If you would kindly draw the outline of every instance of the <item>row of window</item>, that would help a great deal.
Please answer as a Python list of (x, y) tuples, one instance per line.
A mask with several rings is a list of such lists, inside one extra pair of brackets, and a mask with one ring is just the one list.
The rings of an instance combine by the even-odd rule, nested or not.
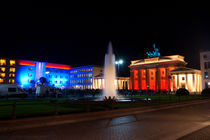
[(92, 69), (86, 69), (76, 70), (69, 72), (72, 73), (83, 72), (92, 71), (94, 69), (90, 68)]
[[(4, 73), (0, 73), (0, 78), (5, 78), (6, 74)], [(10, 73), (9, 76), (10, 77), (15, 77), (15, 74), (14, 73)]]
[[(0, 71), (3, 72), (7, 71), (6, 70), (6, 68), (4, 67), (0, 67)], [(9, 72), (15, 72), (15, 68), (11, 68), (10, 67)]]
[(92, 89), (94, 87), (91, 85), (74, 85), (76, 86), (71, 86), (71, 88), (76, 89)]
[[(13, 79), (9, 79), (9, 83), (12, 84), (16, 83), (15, 82), (15, 80)], [(1, 78), (0, 79), (0, 83), (4, 83), (5, 80)]]
[(46, 75), (46, 77), (52, 78), (52, 77), (56, 78), (60, 78), (58, 77), (62, 78), (66, 77), (64, 78), (68, 79), (68, 76), (64, 76), (60, 75), (61, 76), (57, 75), (52, 76), (54, 75)]
[(46, 71), (49, 72), (62, 73), (68, 73), (68, 71), (64, 70), (54, 70), (47, 68)]
[[(0, 65), (6, 65), (6, 59), (0, 59)], [(11, 66), (15, 66), (15, 60), (11, 60), (9, 61), (10, 65)]]
[(70, 80), (70, 84), (81, 83), (81, 84), (86, 83), (92, 83), (92, 79), (87, 79), (89, 80), (85, 79), (87, 80), (82, 79), (84, 80)]
[(92, 77), (92, 73), (88, 73), (90, 74), (82, 74), (74, 75), (70, 75), (70, 78), (74, 78), (87, 77)]
[(66, 82), (64, 82), (60, 80), (61, 81), (53, 81), (55, 82), (49, 81), (50, 84), (54, 83), (52, 84), (64, 84)]

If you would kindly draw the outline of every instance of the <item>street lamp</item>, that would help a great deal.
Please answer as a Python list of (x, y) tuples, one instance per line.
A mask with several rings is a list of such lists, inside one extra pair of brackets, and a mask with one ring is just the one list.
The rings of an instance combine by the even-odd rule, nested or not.
[[(117, 71), (119, 77), (119, 65), (123, 64), (123, 60), (121, 59), (117, 61), (115, 61), (115, 63), (117, 66)], [(117, 80), (118, 90), (119, 88), (119, 81)]]
[(117, 61), (115, 61), (115, 63), (117, 66), (117, 71), (119, 74), (119, 65), (123, 64), (123, 60), (121, 59)]

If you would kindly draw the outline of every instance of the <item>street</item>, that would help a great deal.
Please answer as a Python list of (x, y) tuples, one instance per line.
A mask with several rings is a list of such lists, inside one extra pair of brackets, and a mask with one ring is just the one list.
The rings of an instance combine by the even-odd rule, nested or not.
[(208, 126), (210, 123), (210, 102), (206, 103), (195, 105), (176, 108), (139, 114), (138, 115), (128, 116), (110, 119), (92, 121), (80, 123), (60, 125), (57, 126), (40, 128), (30, 129), (8, 133), (0, 134), (0, 140), (9, 139), (14, 139), (18, 140), (31, 139), (29, 140), (38, 139), (48, 139), (52, 140), (61, 139), (71, 139), (98, 140), (126, 140), (149, 139), (162, 139), (191, 139), (195, 137), (199, 138), (201, 137), (209, 139), (210, 135), (204, 131), (210, 130)]

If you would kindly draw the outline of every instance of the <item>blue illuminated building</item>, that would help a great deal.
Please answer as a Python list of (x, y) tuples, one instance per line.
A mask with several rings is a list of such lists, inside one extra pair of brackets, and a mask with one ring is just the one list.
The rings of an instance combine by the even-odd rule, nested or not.
[(53, 63), (43, 62), (24, 60), (16, 60), (4, 59), (0, 59), (0, 84), (17, 84), (21, 87), (27, 89), (36, 87), (37, 84), (40, 84), (40, 78), (43, 77), (47, 80), (45, 84), (54, 87), (61, 88), (82, 89), (93, 89), (94, 87), (94, 77), (103, 73), (103, 67), (95, 66), (92, 65), (73, 68), (72, 69), (69, 65), (57, 64)]
[(31, 88), (35, 87), (35, 85), (39, 83), (39, 79), (42, 77), (46, 78), (46, 82), (47, 81), (45, 84), (56, 87), (61, 88), (68, 88), (69, 86), (69, 74), (71, 67), (68, 65), (57, 64), (45, 62), (30, 61), (24, 60), (17, 60), (16, 72), (15, 81), (17, 82), (14, 82), (23, 88), (27, 88), (31, 87)]
[(93, 65), (88, 65), (90, 66), (86, 66), (74, 68), (70, 70), (70, 88), (77, 89), (92, 89), (93, 87), (93, 72), (94, 68)]
[[(16, 83), (20, 85), (23, 88), (33, 87), (35, 86), (36, 76), (36, 66), (34, 65), (18, 65), (16, 68), (16, 74), (15, 79)], [(36, 62), (32, 62), (31, 60), (31, 64), (34, 63)]]

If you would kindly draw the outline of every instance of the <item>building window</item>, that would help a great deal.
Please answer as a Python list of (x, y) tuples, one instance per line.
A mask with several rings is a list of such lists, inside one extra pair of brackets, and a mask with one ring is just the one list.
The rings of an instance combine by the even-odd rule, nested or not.
[(5, 68), (3, 67), (0, 68), (1, 72), (5, 72)]
[(10, 68), (9, 72), (10, 71), (11, 72), (15, 72), (15, 68)]
[(16, 83), (15, 82), (15, 80), (13, 79), (9, 79), (9, 83), (12, 84)]
[(6, 65), (6, 59), (0, 59), (0, 65)]
[(15, 60), (10, 60), (10, 66), (15, 66)]
[(0, 73), (0, 77), (3, 78), (5, 77), (5, 73)]
[(15, 75), (16, 74), (9, 74), (9, 77), (13, 77), (14, 79)]
[(204, 68), (207, 69), (208, 67), (208, 63), (206, 62), (204, 62)]
[(4, 79), (0, 78), (0, 83), (4, 83)]
[(32, 71), (32, 67), (31, 67), (27, 69), (31, 70), (29, 71)]
[(182, 77), (182, 80), (185, 80), (185, 77)]
[(30, 73), (29, 76), (30, 77), (33, 75)]
[(205, 72), (204, 74), (204, 78), (207, 79), (208, 79), (208, 72)]

